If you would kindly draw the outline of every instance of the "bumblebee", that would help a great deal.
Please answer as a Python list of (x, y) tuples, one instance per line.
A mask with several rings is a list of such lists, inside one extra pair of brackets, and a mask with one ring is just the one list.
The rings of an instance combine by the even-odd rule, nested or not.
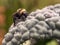
[(18, 9), (13, 15), (13, 19), (14, 25), (15, 27), (17, 23), (21, 21), (25, 21), (28, 15), (27, 11), (24, 9), (20, 9), (22, 8)]

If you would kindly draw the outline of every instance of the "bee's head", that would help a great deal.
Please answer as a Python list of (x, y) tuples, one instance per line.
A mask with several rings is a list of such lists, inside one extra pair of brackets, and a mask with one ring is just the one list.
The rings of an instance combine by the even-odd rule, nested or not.
[(19, 12), (19, 14), (23, 14), (27, 13), (26, 9), (21, 9), (21, 8), (16, 11)]

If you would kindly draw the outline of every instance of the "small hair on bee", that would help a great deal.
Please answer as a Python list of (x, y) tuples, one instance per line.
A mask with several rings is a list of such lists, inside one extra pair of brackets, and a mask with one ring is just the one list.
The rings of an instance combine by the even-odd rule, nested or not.
[(16, 11), (19, 12), (21, 14), (28, 11), (25, 10), (27, 9), (22, 9), (20, 8)]
[(20, 8), (16, 10), (18, 11), (17, 12), (21, 11), (21, 8)]
[(19, 8), (13, 15), (13, 17), (14, 27), (18, 22), (22, 21), (26, 21), (25, 20), (28, 15), (28, 11), (27, 13), (26, 9)]

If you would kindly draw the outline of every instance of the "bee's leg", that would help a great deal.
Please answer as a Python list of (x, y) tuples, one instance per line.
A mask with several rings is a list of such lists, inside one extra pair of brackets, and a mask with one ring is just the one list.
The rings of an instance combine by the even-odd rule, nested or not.
[(16, 26), (15, 23), (15, 19), (13, 19), (14, 25), (15, 26)]
[(23, 15), (19, 18), (22, 19), (22, 21), (25, 21), (28, 15), (27, 13), (25, 14), (21, 14)]
[(20, 19), (23, 21), (27, 20), (26, 19), (25, 16), (22, 16)]
[(16, 26), (16, 18), (14, 16), (13, 19), (14, 26)]

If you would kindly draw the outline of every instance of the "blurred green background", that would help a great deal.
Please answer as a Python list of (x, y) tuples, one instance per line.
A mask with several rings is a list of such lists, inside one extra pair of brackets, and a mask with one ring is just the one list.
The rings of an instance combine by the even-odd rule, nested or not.
[[(2, 8), (0, 9), (0, 13), (2, 13), (2, 14), (0, 14), (0, 15), (3, 15), (2, 18), (0, 18), (2, 20), (2, 19), (5, 19), (2, 22), (5, 22), (2, 24), (0, 23), (0, 30), (2, 30), (3, 29), (3, 31), (7, 32), (8, 31), (8, 29), (12, 23), (14, 21), (12, 20), (12, 13), (15, 12), (18, 8), (25, 8), (28, 12), (30, 12), (36, 9), (40, 9), (46, 6), (48, 6), (48, 5), (53, 5), (58, 3), (60, 3), (60, 0), (0, 0), (0, 7)], [(59, 45), (57, 43), (54, 39), (52, 44), (52, 42), (48, 42), (46, 45)], [(1, 9), (3, 9), (1, 10)], [(3, 11), (2, 10), (3, 10)], [(1, 11), (2, 11), (2, 12)], [(0, 17), (1, 17), (1, 16)], [(0, 31), (1, 32), (1, 31)], [(40, 45), (41, 45), (41, 44)]]

